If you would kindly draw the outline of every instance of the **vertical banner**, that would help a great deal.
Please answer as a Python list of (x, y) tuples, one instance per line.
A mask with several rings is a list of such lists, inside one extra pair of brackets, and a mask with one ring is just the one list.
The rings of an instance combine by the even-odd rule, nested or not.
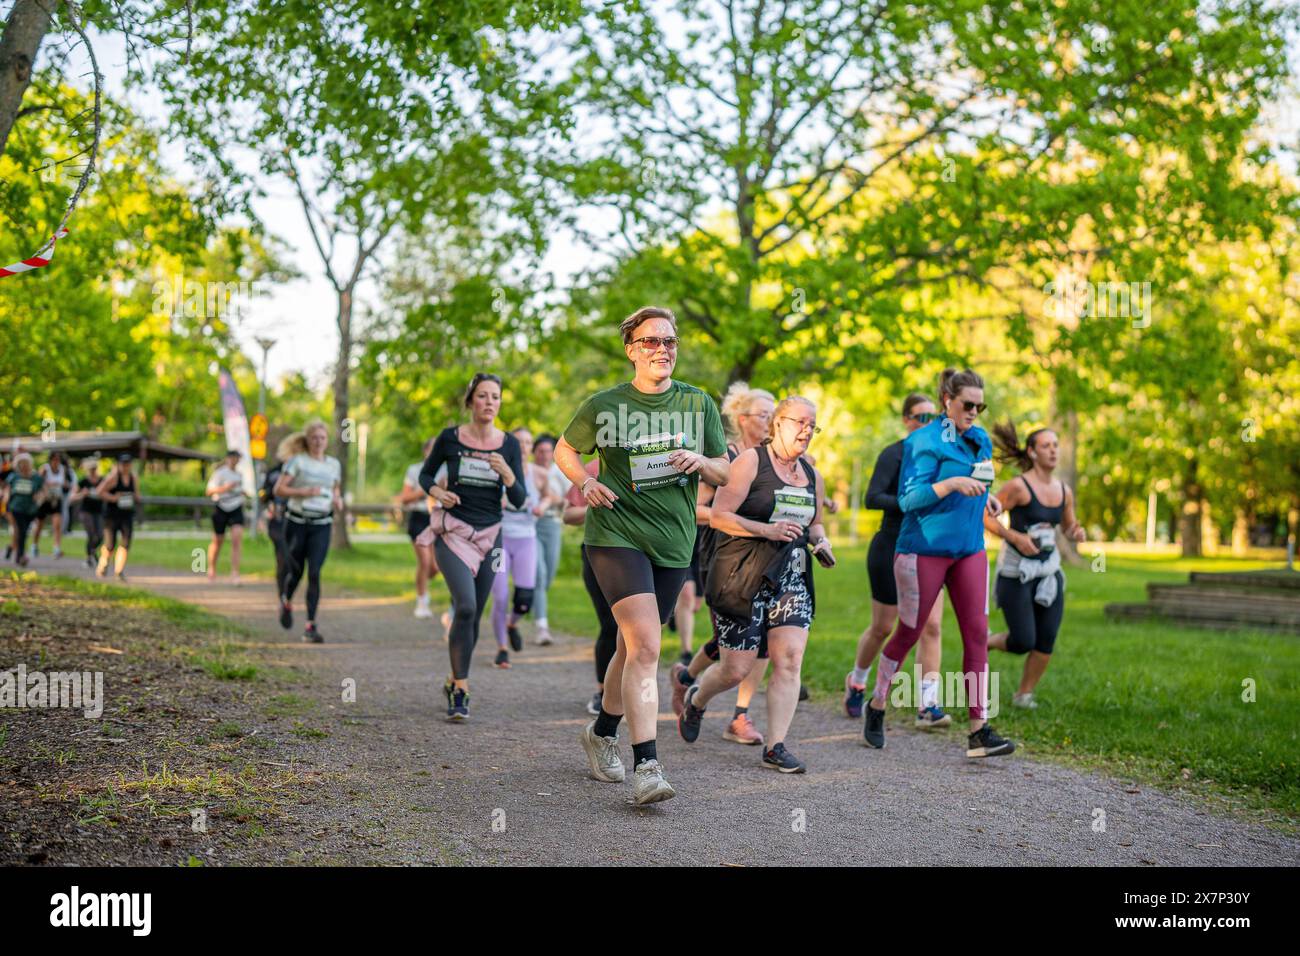
[(231, 375), (225, 368), (219, 370), (219, 388), (223, 419), (226, 447), (240, 452), (239, 471), (243, 479), (244, 491), (251, 501), (255, 495), (255, 481), (254, 466), (250, 452), (250, 430), (244, 404)]

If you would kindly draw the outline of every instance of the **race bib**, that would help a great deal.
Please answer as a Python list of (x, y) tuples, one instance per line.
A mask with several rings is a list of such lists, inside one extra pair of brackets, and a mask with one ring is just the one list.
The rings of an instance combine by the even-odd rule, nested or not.
[(501, 482), (501, 478), (485, 459), (466, 456), (460, 456), (459, 461), (458, 476), (457, 480), (458, 484), (486, 487), (495, 487)]
[(639, 492), (667, 486), (685, 486), (689, 481), (688, 477), (675, 469), (668, 461), (669, 455), (674, 451), (686, 448), (684, 433), (671, 434), (665, 433), (636, 440), (628, 446), (630, 477), (634, 491)]
[(975, 462), (972, 468), (971, 477), (983, 483), (987, 488), (991, 486), (995, 479), (995, 471), (993, 462), (987, 459)]
[(134, 496), (129, 493), (124, 493), (119, 496), (117, 503), (117, 507), (121, 510), (131, 510), (134, 506)]
[(796, 523), (805, 529), (811, 524), (816, 512), (816, 503), (814, 495), (809, 487), (787, 486), (774, 491), (774, 506), (769, 522), (773, 523), (784, 520)]
[(14, 493), (17, 495), (28, 496), (33, 495), (36, 483), (34, 479), (20, 479), (13, 483)]
[(1046, 555), (1055, 549), (1055, 527), (1049, 523), (1043, 522), (1029, 527), (1027, 533), (1042, 554)]

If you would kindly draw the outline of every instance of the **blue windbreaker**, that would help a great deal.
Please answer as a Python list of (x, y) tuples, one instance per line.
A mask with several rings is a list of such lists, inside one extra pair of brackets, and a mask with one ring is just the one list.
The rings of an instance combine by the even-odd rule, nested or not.
[(991, 458), (992, 444), (988, 434), (976, 424), (961, 435), (950, 420), (944, 417), (916, 430), (904, 440), (898, 501), (904, 516), (896, 547), (898, 553), (958, 558), (984, 550), (983, 516), (988, 494), (970, 497), (953, 492), (940, 500), (931, 485), (952, 476), (971, 476), (975, 462)]

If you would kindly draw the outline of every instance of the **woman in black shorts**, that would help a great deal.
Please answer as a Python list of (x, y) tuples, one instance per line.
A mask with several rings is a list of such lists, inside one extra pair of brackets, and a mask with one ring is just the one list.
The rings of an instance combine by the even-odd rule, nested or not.
[(777, 404), (768, 443), (743, 453), (733, 462), (731, 483), (719, 489), (712, 502), (711, 526), (719, 532), (707, 583), (722, 659), (687, 690), (678, 723), (679, 733), (688, 743), (697, 740), (705, 707), (715, 695), (737, 685), (750, 673), (763, 650), (771, 659), (773, 668), (767, 691), (770, 745), (763, 749), (762, 764), (785, 773), (804, 773), (805, 765), (786, 749), (784, 742), (798, 701), (802, 658), (814, 612), (812, 573), (808, 550), (828, 567), (835, 563), (822, 521), (825, 488), (823, 479), (803, 456), (817, 429), (815, 404), (797, 395)]
[(132, 537), (134, 519), (139, 496), (139, 484), (131, 469), (132, 456), (127, 452), (118, 456), (116, 465), (99, 486), (99, 497), (103, 503), (106, 540), (101, 552), (96, 574), (100, 577), (105, 577), (110, 557), (115, 553), (114, 569), (119, 580), (126, 581), (124, 572)]
[(996, 567), (996, 600), (1004, 615), (1009, 630), (990, 635), (988, 647), (1019, 654), (1028, 654), (1017, 693), (1013, 697), (1013, 706), (1035, 709), (1034, 690), (1048, 667), (1063, 616), (1065, 584), (1055, 540), (1058, 525), (1067, 537), (1077, 542), (1085, 540), (1085, 530), (1076, 518), (1072, 490), (1052, 474), (1059, 461), (1059, 439), (1054, 431), (1044, 428), (1030, 432), (1023, 447), (1019, 445), (1014, 424), (1009, 421), (992, 428), (999, 460), (1017, 464), (1024, 473), (1002, 486), (996, 494), (1009, 517), (1009, 528), (986, 516), (985, 527), (1003, 540)]
[[(849, 718), (861, 718), (872, 665), (894, 628), (898, 618), (898, 601), (894, 570), (895, 548), (904, 517), (897, 500), (903, 452), (903, 439), (885, 447), (878, 457), (863, 501), (867, 509), (883, 511), (881, 526), (869, 545), (867, 567), (872, 597), (871, 625), (859, 637), (854, 669), (846, 675), (844, 709)], [(915, 725), (923, 729), (935, 729), (949, 725), (952, 719), (938, 704), (939, 681), (938, 676), (941, 660), (941, 629), (944, 601), (941, 591), (922, 630), (916, 653), (923, 673)], [(935, 404), (925, 395), (913, 392), (905, 398), (902, 408), (903, 425), (909, 435), (938, 416)]]
[[(555, 461), (589, 504), (584, 533), (587, 558), (619, 627), (618, 648), (607, 670), (601, 713), (579, 735), (595, 778), (613, 783), (625, 779), (618, 751), (618, 724), (626, 711), (633, 747), (636, 804), (646, 804), (671, 798), (676, 793), (664, 777), (655, 747), (658, 706), (657, 675), (661, 632), (688, 574), (695, 541), (697, 486), (701, 478), (716, 486), (726, 485), (730, 470), (720, 416), (712, 399), (701, 390), (672, 379), (678, 355), (675, 316), (667, 309), (647, 306), (620, 323), (625, 353), (636, 369), (632, 380), (590, 396), (578, 409), (555, 448)], [(601, 465), (599, 478), (586, 475), (581, 455), (598, 453)]]

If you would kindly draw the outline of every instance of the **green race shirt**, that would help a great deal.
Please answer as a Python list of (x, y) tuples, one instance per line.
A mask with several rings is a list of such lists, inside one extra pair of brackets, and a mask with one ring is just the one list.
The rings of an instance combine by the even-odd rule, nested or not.
[(29, 477), (24, 477), (15, 470), (8, 475), (7, 480), (10, 486), (9, 510), (16, 514), (33, 515), (38, 511), (34, 496), (41, 488), (43, 484), (41, 477), (34, 471)]
[(563, 432), (564, 439), (582, 454), (599, 453), (601, 481), (619, 496), (612, 509), (589, 508), (585, 523), (585, 543), (592, 546), (625, 547), (642, 551), (658, 567), (682, 568), (690, 566), (696, 535), (696, 497), (699, 477), (682, 475), (666, 463), (672, 450), (685, 449), (713, 458), (724, 456), (726, 449), (720, 414), (712, 399), (700, 389), (675, 380), (667, 391), (657, 394), (642, 393), (629, 382), (595, 393), (582, 404)]

